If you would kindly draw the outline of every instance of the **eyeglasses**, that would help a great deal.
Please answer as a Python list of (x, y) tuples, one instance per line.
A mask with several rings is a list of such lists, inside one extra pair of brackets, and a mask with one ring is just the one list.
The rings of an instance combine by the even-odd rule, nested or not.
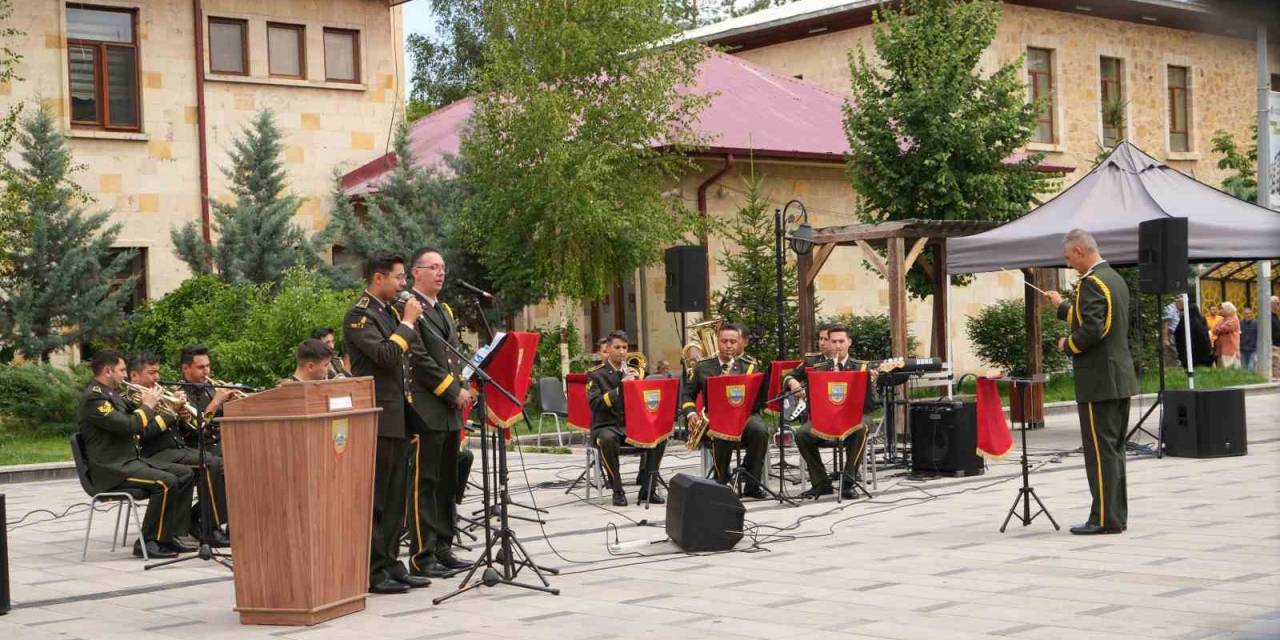
[(446, 274), (447, 272), (444, 266), (445, 265), (434, 264), (430, 265), (414, 265), (412, 269), (425, 269), (429, 271), (435, 272), (439, 272), (442, 274)]

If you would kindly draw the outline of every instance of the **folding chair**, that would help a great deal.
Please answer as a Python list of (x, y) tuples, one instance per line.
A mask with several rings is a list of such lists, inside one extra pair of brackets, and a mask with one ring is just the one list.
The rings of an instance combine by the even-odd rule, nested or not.
[[(84, 490), (91, 498), (89, 516), (85, 532), (81, 562), (87, 559), (87, 550), (94, 516), (97, 504), (101, 503), (109, 505), (108, 511), (115, 509), (118, 514), (112, 537), (112, 552), (116, 551), (117, 541), (122, 548), (127, 547), (127, 537), (129, 526), (129, 517), (132, 516), (139, 533), (142, 532), (139, 503), (146, 503), (146, 492), (140, 489), (129, 489), (113, 492), (94, 492), (89, 469), (80, 432), (70, 435), (70, 444), (77, 475)], [(141, 545), (144, 561), (149, 561), (146, 545)], [(121, 531), (122, 514), (124, 526)]]
[(540, 405), (538, 444), (542, 445), (542, 428), (545, 416), (553, 417), (557, 435), (557, 446), (563, 446), (561, 427), (561, 419), (567, 420), (569, 415), (567, 396), (562, 382), (559, 378), (551, 377), (546, 377), (538, 379), (538, 390)]

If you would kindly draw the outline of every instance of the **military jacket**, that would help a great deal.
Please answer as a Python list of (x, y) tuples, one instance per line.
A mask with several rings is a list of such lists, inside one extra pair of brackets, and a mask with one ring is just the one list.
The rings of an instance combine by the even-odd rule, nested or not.
[(107, 490), (127, 480), (129, 463), (140, 460), (136, 441), (157, 431), (166, 432), (170, 427), (154, 410), (144, 406), (133, 409), (113, 390), (95, 381), (89, 384), (81, 396), (78, 418), (91, 478), (96, 490)]
[(462, 388), (462, 361), (445, 347), (445, 343), (460, 351), (461, 342), (456, 320), (451, 308), (439, 299), (434, 306), (416, 290), (410, 290), (422, 304), (423, 310), (415, 326), (419, 338), (411, 349), (412, 380), (409, 388), (413, 407), (428, 429), (434, 431), (459, 431), (462, 427), (462, 412), (453, 406)]
[[(743, 355), (732, 360), (729, 370), (725, 371), (725, 365), (718, 356), (702, 359), (694, 366), (692, 379), (684, 386), (684, 392), (681, 402), (681, 414), (687, 415), (690, 411), (696, 411), (696, 400), (700, 394), (705, 394), (708, 378), (721, 375), (734, 375), (756, 373), (759, 368), (759, 362), (749, 355)], [(763, 382), (757, 396), (753, 413), (757, 413), (762, 410), (766, 400), (767, 391)], [(706, 402), (704, 397), (704, 407)]]
[(1138, 392), (1138, 383), (1127, 341), (1130, 297), (1130, 293), (1121, 275), (1105, 262), (1101, 262), (1086, 273), (1079, 283), (1075, 300), (1064, 300), (1057, 309), (1058, 317), (1067, 321), (1070, 331), (1066, 341), (1066, 350), (1072, 357), (1077, 402), (1098, 401), (1132, 397)]
[(399, 312), (390, 304), (384, 305), (366, 291), (347, 312), (343, 322), (344, 342), (350, 358), (352, 374), (358, 377), (369, 376), (374, 378), (375, 404), (383, 410), (378, 415), (378, 437), (406, 438), (406, 407), (412, 400), (409, 394), (412, 372), (409, 352), (418, 338), (414, 329), (401, 322)]
[(623, 376), (622, 370), (614, 368), (607, 362), (596, 367), (588, 372), (587, 393), (588, 401), (592, 411), (592, 422), (591, 426), (593, 430), (606, 427), (614, 427), (625, 428), (625, 409), (621, 385)]

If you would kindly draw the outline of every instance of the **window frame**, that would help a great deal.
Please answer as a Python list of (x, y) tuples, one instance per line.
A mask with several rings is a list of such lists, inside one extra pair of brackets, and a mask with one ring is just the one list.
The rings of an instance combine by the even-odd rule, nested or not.
[[(266, 21), (267, 68), (267, 77), (301, 80), (305, 80), (307, 76), (306, 24)], [(294, 75), (274, 72), (271, 67), (271, 33), (272, 29), (291, 30), (296, 32), (298, 40), (298, 63), (299, 75)]]
[[(1193, 151), (1193, 147), (1190, 128), (1191, 112), (1191, 67), (1186, 65), (1166, 64), (1166, 86), (1168, 102), (1168, 122), (1166, 140), (1170, 153), (1189, 153)], [(1176, 86), (1172, 83), (1172, 69), (1179, 69), (1183, 71), (1184, 84)], [(1181, 96), (1184, 115), (1183, 129), (1178, 129), (1177, 111), (1179, 95)], [(1185, 136), (1185, 149), (1174, 149), (1173, 138), (1174, 134), (1181, 134)]]
[[(1115, 130), (1115, 140), (1110, 144), (1117, 144), (1126, 137), (1127, 117), (1122, 117), (1122, 121), (1118, 123), (1111, 123), (1107, 122), (1106, 105), (1108, 100), (1109, 86), (1116, 95), (1111, 98), (1118, 100), (1122, 106), (1125, 105), (1125, 88), (1124, 83), (1125, 73), (1124, 58), (1116, 56), (1099, 55), (1099, 109), (1102, 141), (1104, 145), (1108, 145), (1107, 132), (1108, 128)], [(1106, 75), (1106, 64), (1109, 60), (1115, 62), (1115, 77), (1109, 80)]]
[[(325, 52), (324, 61), (324, 76), (325, 82), (352, 84), (360, 85), (363, 81), (363, 73), (361, 57), (360, 30), (356, 29), (333, 27), (322, 27), (322, 43)], [(327, 50), (327, 37), (330, 33), (339, 34), (346, 34), (351, 37), (352, 47), (354, 79), (337, 79), (330, 76), (328, 67)]]
[[(248, 19), (217, 16), (209, 16), (206, 20), (206, 38), (209, 43), (208, 54), (209, 73), (222, 75), (249, 76), (251, 68), (249, 40), (249, 23)], [(230, 71), (215, 69), (214, 64), (212, 29), (214, 24), (232, 24), (241, 27), (241, 51), (243, 66), (243, 72)]]
[[(68, 19), (64, 17), (62, 27), (67, 35), (67, 82), (68, 100), (71, 100), (71, 46), (94, 48), (96, 57), (94, 66), (95, 98), (99, 107), (97, 121), (74, 120), (74, 108), (68, 108), (68, 118), (72, 126), (76, 128), (126, 132), (141, 132), (143, 123), (142, 79), (140, 47), (138, 40), (139, 8), (109, 6), (69, 2), (64, 5), (67, 9), (73, 8), (126, 14), (131, 17), (132, 43), (112, 42), (69, 37), (70, 27)], [(109, 98), (107, 52), (111, 48), (133, 50), (134, 74), (133, 88), (136, 120), (136, 125), (112, 125)]]
[[(1037, 113), (1036, 120), (1036, 132), (1038, 132), (1041, 124), (1047, 123), (1049, 127), (1049, 140), (1034, 140), (1034, 133), (1030, 143), (1052, 145), (1057, 144), (1058, 136), (1058, 129), (1056, 125), (1056, 111), (1057, 107), (1054, 71), (1054, 49), (1043, 47), (1037, 47), (1027, 46), (1026, 51), (1027, 62), (1025, 69), (1027, 74), (1030, 98), (1033, 103), (1039, 100), (1039, 77), (1043, 76), (1048, 78), (1048, 100), (1044, 108), (1043, 114)], [(1047, 54), (1046, 71), (1034, 71), (1030, 63), (1030, 55), (1031, 51), (1042, 51)]]

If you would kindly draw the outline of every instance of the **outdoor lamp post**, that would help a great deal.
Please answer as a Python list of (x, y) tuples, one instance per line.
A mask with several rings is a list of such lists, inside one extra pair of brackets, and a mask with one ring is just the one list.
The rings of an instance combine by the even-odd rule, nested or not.
[[(780, 209), (775, 209), (775, 250), (776, 282), (776, 328), (777, 344), (776, 359), (780, 361), (786, 359), (786, 351), (784, 305), (785, 295), (784, 286), (784, 272), (785, 262), (784, 239), (788, 240), (791, 250), (801, 256), (808, 254), (813, 248), (813, 230), (809, 224), (807, 210), (803, 203), (793, 198)], [(785, 496), (785, 485), (788, 465), (786, 461), (787, 426), (784, 411), (779, 411), (777, 415), (779, 459), (779, 496)], [(785, 214), (793, 204), (798, 206), (801, 213), (801, 224), (790, 234), (785, 233), (786, 221)]]

